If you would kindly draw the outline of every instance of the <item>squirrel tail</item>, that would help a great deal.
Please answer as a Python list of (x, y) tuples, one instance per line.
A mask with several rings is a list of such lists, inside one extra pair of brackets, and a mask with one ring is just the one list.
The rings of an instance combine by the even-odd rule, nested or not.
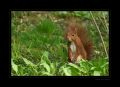
[(87, 59), (89, 60), (91, 56), (93, 53), (93, 44), (94, 46), (93, 42), (89, 37), (89, 32), (85, 29), (86, 28), (82, 26), (77, 24), (78, 23), (70, 22), (68, 24), (67, 22), (67, 27), (73, 30), (73, 29), (77, 28), (77, 34), (79, 38), (80, 38), (83, 45), (87, 54)]

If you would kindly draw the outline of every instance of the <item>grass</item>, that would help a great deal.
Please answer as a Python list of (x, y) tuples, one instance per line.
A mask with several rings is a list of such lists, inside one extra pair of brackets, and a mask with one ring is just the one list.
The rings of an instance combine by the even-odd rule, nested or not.
[[(12, 44), (11, 53), (12, 54), (11, 61), (11, 75), (14, 76), (108, 76), (109, 74), (108, 69), (109, 71), (109, 65), (108, 58), (105, 58), (105, 55), (95, 55), (92, 61), (87, 61), (83, 60), (79, 63), (78, 64), (66, 63), (67, 59), (67, 43), (64, 39), (63, 36), (64, 30), (61, 29), (57, 27), (57, 26), (55, 23), (48, 19), (36, 16), (33, 16), (36, 14), (32, 12), (12, 12), (13, 16), (12, 18), (11, 29), (11, 37), (12, 41), (11, 46)], [(95, 39), (97, 39), (96, 36)], [(35, 18), (30, 18), (33, 17)], [(21, 21), (22, 19), (22, 23)]]

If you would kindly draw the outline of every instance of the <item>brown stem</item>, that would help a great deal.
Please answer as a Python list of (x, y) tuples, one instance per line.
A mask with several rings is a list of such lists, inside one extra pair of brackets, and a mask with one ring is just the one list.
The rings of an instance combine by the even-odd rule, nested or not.
[(98, 26), (95, 20), (91, 11), (90, 10), (90, 14), (96, 27), (99, 33), (100, 37), (101, 38), (104, 49), (105, 52), (107, 57), (108, 57), (108, 52), (107, 54), (106, 48), (104, 43), (103, 38), (100, 31)]

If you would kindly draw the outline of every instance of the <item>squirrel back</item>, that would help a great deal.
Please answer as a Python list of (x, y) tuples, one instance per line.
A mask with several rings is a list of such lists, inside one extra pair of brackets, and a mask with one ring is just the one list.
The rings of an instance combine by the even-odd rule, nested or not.
[[(69, 60), (72, 60), (69, 58), (72, 54), (71, 54), (73, 50), (72, 49), (74, 48), (71, 48), (72, 44), (71, 46), (72, 42), (74, 42), (76, 47), (75, 46), (76, 52), (75, 50), (76, 54), (76, 55), (74, 54), (73, 53), (74, 57), (76, 57), (76, 59), (79, 55), (82, 55), (82, 58), (86, 60), (86, 59), (90, 59), (90, 57), (93, 53), (93, 43), (91, 39), (89, 38), (89, 34), (87, 30), (85, 29), (86, 28), (78, 24), (73, 22), (69, 22), (68, 24), (67, 22), (67, 30), (65, 35), (67, 35), (65, 37), (68, 41), (68, 56)], [(69, 37), (71, 40), (68, 40)], [(75, 36), (73, 35), (71, 34), (75, 34)], [(77, 55), (77, 57), (76, 56)]]

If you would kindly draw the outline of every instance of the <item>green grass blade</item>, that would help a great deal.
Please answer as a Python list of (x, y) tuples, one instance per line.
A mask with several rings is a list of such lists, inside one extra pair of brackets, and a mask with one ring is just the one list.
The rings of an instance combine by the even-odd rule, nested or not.
[(106, 63), (101, 66), (101, 68), (103, 68), (109, 64), (107, 61)]

